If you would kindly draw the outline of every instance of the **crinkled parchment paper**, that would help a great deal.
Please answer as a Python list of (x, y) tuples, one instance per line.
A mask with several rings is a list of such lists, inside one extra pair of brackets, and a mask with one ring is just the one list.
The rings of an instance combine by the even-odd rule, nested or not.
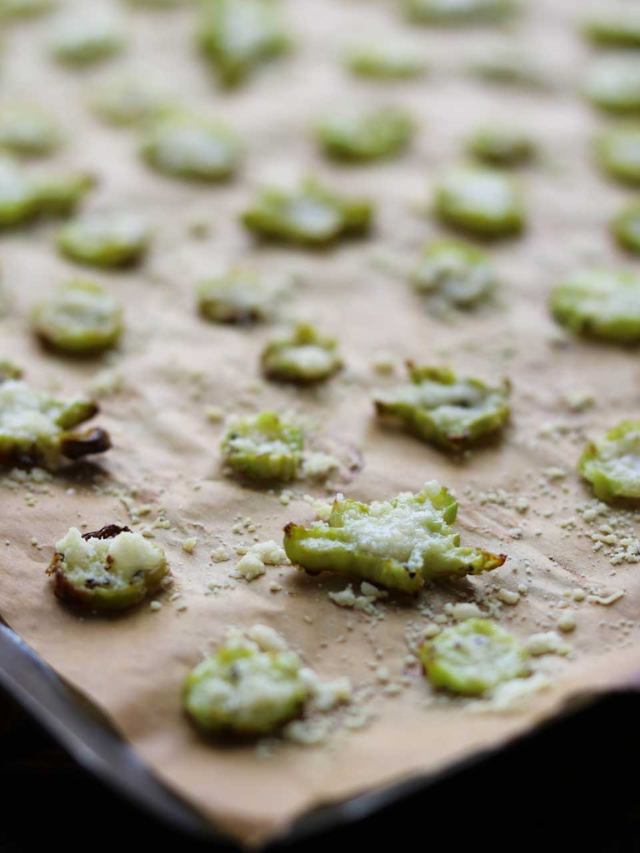
[[(71, 392), (102, 385), (101, 424), (112, 432), (115, 447), (95, 464), (42, 484), (23, 485), (5, 476), (0, 487), (0, 612), (50, 665), (101, 707), (156, 772), (218, 825), (248, 844), (275, 836), (307, 809), (416, 773), (432, 771), (529, 728), (575, 693), (624, 682), (634, 670), (640, 588), (637, 564), (610, 559), (613, 539), (595, 551), (591, 534), (634, 536), (633, 516), (579, 512), (592, 499), (574, 471), (584, 439), (638, 412), (640, 368), (632, 351), (562, 339), (544, 308), (548, 290), (559, 277), (585, 264), (622, 264), (607, 236), (607, 222), (626, 194), (601, 180), (590, 163), (588, 140), (599, 121), (574, 93), (589, 57), (571, 23), (584, 4), (570, 0), (537, 0), (522, 23), (505, 32), (440, 32), (406, 26), (390, 0), (292, 0), (283, 4), (298, 42), (295, 52), (231, 94), (220, 93), (193, 48), (193, 11), (131, 13), (128, 53), (92, 71), (62, 71), (47, 60), (50, 19), (13, 26), (4, 37), (2, 99), (32, 100), (55, 111), (71, 136), (56, 164), (92, 170), (101, 180), (86, 208), (122, 207), (148, 214), (158, 232), (151, 256), (142, 269), (114, 275), (80, 271), (56, 256), (50, 224), (2, 236), (2, 283), (8, 311), (0, 321), (0, 353), (22, 363), (35, 386)], [(509, 554), (506, 564), (489, 577), (426, 589), (419, 603), (393, 598), (379, 605), (382, 620), (336, 607), (326, 595), (345, 584), (329, 576), (311, 579), (291, 568), (273, 569), (256, 582), (213, 594), (206, 585), (227, 580), (235, 562), (213, 563), (208, 554), (224, 542), (231, 551), (251, 534), (231, 532), (238, 516), (255, 522), (259, 539), (279, 538), (286, 521), (310, 522), (314, 514), (301, 495), (327, 496), (327, 491), (302, 483), (287, 507), (276, 494), (242, 488), (220, 474), (218, 446), (223, 426), (206, 419), (207, 405), (245, 414), (266, 407), (300, 412), (319, 436), (361, 450), (365, 468), (340, 491), (368, 501), (419, 488), (433, 477), (457, 491), (464, 540)], [(431, 316), (401, 275), (436, 229), (427, 214), (430, 186), (441, 170), (460, 160), (462, 139), (478, 121), (494, 117), (518, 119), (538, 137), (544, 154), (522, 177), (531, 221), (527, 237), (492, 249), (503, 284), (497, 304), (448, 324)], [(369, 725), (350, 732), (337, 713), (326, 745), (276, 744), (266, 758), (250, 745), (223, 749), (203, 742), (181, 714), (180, 693), (184, 674), (223, 637), (225, 625), (249, 626), (257, 621), (276, 627), (323, 677), (350, 675)], [(500, 606), (499, 619), (524, 641), (531, 633), (553, 629), (565, 603), (577, 618), (569, 657), (547, 656), (534, 664), (553, 684), (517, 714), (472, 713), (466, 702), (435, 697), (416, 667), (406, 667), (407, 643), (450, 603), (476, 600), (484, 610)], [(185, 104), (228, 118), (246, 142), (246, 159), (238, 179), (226, 186), (199, 186), (157, 177), (138, 162), (136, 131), (105, 129), (86, 110), (86, 98), (100, 78), (127, 67), (147, 69)], [(404, 358), (441, 363), (490, 379), (508, 375), (513, 383), (513, 422), (504, 441), (457, 463), (398, 431), (380, 428), (372, 419), (371, 390), (394, 380), (377, 378), (370, 365), (380, 350), (392, 353), (400, 369)], [(258, 355), (274, 326), (243, 330), (207, 324), (195, 314), (193, 288), (199, 279), (237, 261), (300, 278), (282, 318), (311, 318), (340, 337), (347, 370), (325, 387), (310, 392), (267, 384), (259, 377)], [(176, 580), (157, 613), (146, 605), (117, 619), (80, 618), (56, 602), (44, 573), (56, 540), (73, 524), (92, 530), (110, 522), (133, 523), (119, 494), (132, 496), (129, 506), (150, 505), (135, 529), (166, 519), (153, 533), (167, 551)], [(259, 247), (238, 226), (237, 214), (262, 182), (291, 180), (313, 170), (347, 191), (370, 194), (378, 208), (373, 237), (319, 254)], [(96, 363), (71, 361), (43, 353), (27, 332), (31, 303), (72, 275), (86, 275), (107, 284), (126, 304), (128, 329), (119, 353)], [(370, 167), (330, 168), (316, 154), (308, 126), (324, 109), (356, 102), (396, 102), (412, 108), (421, 125), (413, 150), (396, 161)], [(418, 83), (376, 84), (349, 79), (338, 60), (350, 40), (393, 34), (413, 40), (431, 62), (432, 74)], [(556, 85), (548, 94), (498, 90), (467, 78), (464, 67), (479, 50), (516, 41), (538, 57)], [(625, 591), (611, 606), (568, 598), (576, 588), (589, 594)], [(566, 394), (593, 392), (595, 406), (572, 412)], [(386, 666), (392, 684), (407, 678), (398, 695), (388, 695), (376, 676)], [(500, 604), (497, 590), (528, 588), (516, 606)], [(193, 555), (181, 550), (185, 538), (199, 538)], [(208, 236), (194, 237), (194, 225), (210, 225)], [(522, 514), (514, 506), (518, 495), (530, 503)]]

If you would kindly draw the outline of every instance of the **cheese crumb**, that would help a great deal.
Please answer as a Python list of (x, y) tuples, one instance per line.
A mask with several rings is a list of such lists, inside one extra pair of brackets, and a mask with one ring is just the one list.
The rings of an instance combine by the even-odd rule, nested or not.
[(556, 623), (559, 630), (566, 632), (570, 632), (576, 629), (576, 620), (574, 614), (569, 612), (566, 612), (559, 617)]
[(247, 552), (235, 566), (234, 576), (243, 578), (248, 581), (252, 581), (266, 573), (266, 567), (264, 562), (255, 554)]
[(304, 456), (302, 467), (302, 473), (304, 477), (321, 480), (327, 478), (340, 467), (340, 461), (332, 455), (320, 452), (313, 452)]
[(570, 648), (555, 631), (534, 634), (529, 637), (526, 643), (526, 648), (529, 653), (534, 656), (540, 656), (548, 654), (556, 654), (565, 655), (570, 652)]
[(605, 606), (609, 606), (615, 603), (622, 598), (626, 593), (622, 590), (616, 590), (609, 594), (608, 596), (592, 595), (587, 596), (587, 601), (590, 603)]
[(498, 591), (497, 596), (499, 600), (508, 605), (513, 606), (517, 604), (520, 600), (521, 596), (518, 592), (512, 591), (505, 588), (502, 588)]
[[(459, 622), (465, 621), (472, 618), (479, 618), (482, 616), (482, 612), (476, 604), (472, 603), (458, 603), (452, 607), (451, 614), (456, 621)], [(437, 634), (440, 629), (438, 628)]]
[(205, 409), (205, 413), (207, 418), (210, 422), (215, 423), (221, 422), (224, 418), (224, 414), (223, 410), (219, 407), (215, 406), (207, 406)]
[(191, 555), (194, 551), (198, 542), (197, 537), (191, 537), (187, 539), (182, 543), (182, 549)]
[(287, 644), (283, 637), (274, 629), (263, 624), (256, 624), (247, 631), (247, 637), (258, 645), (262, 651), (277, 652), (286, 651), (288, 648)]
[(234, 576), (243, 578), (247, 581), (251, 581), (265, 574), (267, 566), (282, 565), (289, 562), (285, 552), (273, 539), (262, 543), (257, 543), (247, 549), (243, 557), (235, 566)]

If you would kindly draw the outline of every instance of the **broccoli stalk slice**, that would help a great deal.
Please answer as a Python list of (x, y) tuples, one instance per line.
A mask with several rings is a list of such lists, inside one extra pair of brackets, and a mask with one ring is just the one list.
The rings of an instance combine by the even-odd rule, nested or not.
[(317, 135), (321, 146), (329, 157), (340, 160), (365, 162), (389, 157), (402, 151), (408, 144), (414, 131), (414, 123), (410, 115), (404, 110), (392, 107), (384, 107), (369, 111), (335, 112), (326, 116), (317, 127)]
[(368, 230), (372, 217), (372, 204), (365, 199), (347, 198), (326, 188), (313, 179), (307, 179), (297, 191), (290, 192), (274, 188), (265, 188), (258, 195), (253, 205), (246, 209), (242, 215), (242, 221), (246, 228), (262, 238), (288, 242), (310, 247), (329, 245), (341, 237), (362, 235)]
[[(168, 571), (167, 563), (163, 549), (158, 545), (145, 540), (141, 534), (135, 534), (127, 527), (110, 524), (98, 530), (81, 535), (74, 528), (56, 545), (57, 549), (46, 572), (53, 577), (55, 595), (62, 600), (82, 607), (100, 611), (120, 611), (139, 604), (145, 597), (159, 589)], [(90, 553), (93, 545), (93, 557), (88, 559), (80, 541), (86, 542)], [(101, 546), (105, 541), (113, 542), (117, 547)], [(120, 543), (127, 539), (126, 546)]]
[(232, 177), (239, 166), (242, 154), (240, 142), (234, 131), (223, 122), (184, 111), (174, 111), (162, 115), (151, 123), (140, 147), (141, 156), (153, 169), (167, 176), (191, 181), (210, 182), (226, 181)]
[(123, 329), (122, 310), (120, 302), (101, 286), (89, 281), (72, 281), (56, 289), (51, 297), (37, 305), (34, 310), (32, 320), (34, 332), (46, 346), (69, 355), (86, 356), (94, 355), (112, 347), (117, 343)]
[(374, 401), (377, 414), (381, 417), (397, 419), (407, 428), (423, 440), (445, 450), (460, 451), (487, 436), (503, 429), (511, 415), (508, 400), (510, 386), (506, 379), (501, 387), (493, 388), (474, 378), (459, 378), (450, 368), (432, 367), (420, 367), (408, 363), (410, 384), (378, 396)]
[(430, 243), (425, 248), (418, 264), (411, 274), (412, 281), (417, 291), (449, 306), (462, 309), (471, 309), (488, 297), (496, 283), (496, 277), (487, 253), (473, 244), (457, 239), (448, 239), (444, 238)]
[(519, 4), (514, 0), (456, 0), (453, 4), (450, 0), (404, 0), (405, 13), (411, 21), (422, 24), (442, 26), (459, 26), (493, 24), (500, 23), (511, 17), (517, 10)]
[(41, 465), (47, 468), (57, 468), (65, 457), (73, 460), (92, 454), (106, 452), (111, 446), (110, 436), (105, 430), (96, 427), (85, 431), (76, 431), (75, 427), (92, 418), (98, 411), (98, 406), (94, 401), (83, 397), (59, 398), (35, 390), (20, 380), (8, 379), (0, 384), (0, 466), (22, 465), (27, 466)]
[(269, 379), (302, 384), (312, 384), (326, 380), (342, 369), (343, 363), (337, 352), (337, 342), (334, 338), (322, 336), (311, 324), (298, 324), (291, 333), (275, 339), (268, 343), (263, 352), (261, 358), (263, 372)]
[(135, 265), (143, 258), (149, 246), (151, 235), (148, 225), (143, 218), (131, 213), (118, 211), (110, 211), (99, 214), (96, 213), (78, 217), (64, 224), (59, 230), (57, 236), (57, 245), (60, 253), (78, 263), (100, 268), (122, 268)]
[(473, 618), (445, 629), (432, 640), (424, 643), (418, 650), (418, 655), (423, 665), (426, 676), (435, 687), (443, 688), (459, 694), (474, 696), (490, 691), (502, 682), (526, 676), (530, 673), (527, 653), (509, 632), (489, 620)]
[(594, 442), (589, 443), (584, 450), (579, 461), (578, 472), (592, 485), (594, 493), (601, 501), (612, 502), (619, 498), (635, 500), (640, 499), (640, 421), (627, 420), (608, 431), (605, 436)]
[(369, 581), (393, 589), (412, 594), (417, 593), (427, 580), (441, 576), (461, 576), (493, 570), (504, 563), (506, 557), (479, 548), (461, 547), (459, 534), (453, 530), (459, 504), (448, 491), (432, 481), (418, 494), (403, 493), (388, 501), (367, 504), (349, 499), (336, 499), (327, 523), (307, 528), (291, 523), (285, 527), (284, 547), (289, 559), (309, 574), (318, 574), (325, 571)]
[(233, 421), (222, 441), (221, 448), (224, 462), (236, 474), (251, 480), (264, 481), (289, 481), (296, 478), (301, 463), (304, 438), (302, 431), (273, 412), (265, 411), (255, 416)]
[(243, 83), (262, 63), (287, 51), (290, 45), (290, 39), (283, 25), (277, 3), (272, 0), (204, 0), (198, 38), (201, 51), (217, 74), (222, 86), (233, 87)]
[(512, 177), (497, 170), (484, 167), (467, 167), (456, 169), (447, 174), (436, 188), (434, 204), (435, 215), (442, 223), (454, 229), (487, 239), (500, 239), (520, 234), (525, 228), (525, 215), (523, 199), (519, 185)]
[(271, 733), (298, 715), (309, 695), (309, 688), (301, 675), (302, 663), (296, 654), (290, 651), (262, 651), (252, 643), (227, 643), (193, 669), (186, 679), (183, 691), (183, 701), (186, 712), (200, 730), (211, 735), (229, 735), (239, 737), (253, 737)]
[(575, 334), (621, 343), (632, 343), (640, 340), (640, 276), (632, 271), (616, 271), (596, 269), (579, 273), (554, 288), (549, 298), (549, 308), (557, 322)]
[(640, 204), (637, 200), (626, 205), (615, 217), (611, 225), (611, 232), (614, 238), (620, 247), (631, 253), (636, 255), (640, 254)]

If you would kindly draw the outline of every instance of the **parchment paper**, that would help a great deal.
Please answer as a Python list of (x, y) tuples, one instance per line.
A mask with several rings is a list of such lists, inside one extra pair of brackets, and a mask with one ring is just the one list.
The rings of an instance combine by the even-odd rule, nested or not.
[[(623, 683), (638, 666), (636, 614), (640, 598), (637, 564), (610, 562), (607, 544), (595, 553), (591, 536), (604, 523), (619, 528), (622, 512), (599, 516), (587, 523), (577, 509), (592, 499), (574, 471), (584, 440), (638, 412), (640, 371), (635, 351), (563, 339), (545, 311), (547, 292), (560, 277), (583, 265), (633, 265), (614, 252), (606, 228), (626, 193), (600, 179), (590, 162), (589, 138), (599, 121), (575, 94), (588, 57), (572, 23), (585, 4), (572, 0), (539, 0), (511, 32), (448, 32), (408, 27), (389, 1), (291, 0), (283, 4), (298, 44), (291, 57), (266, 68), (239, 91), (221, 95), (193, 47), (193, 10), (131, 14), (128, 53), (96, 70), (77, 72), (58, 69), (47, 58), (50, 19), (12, 27), (6, 34), (1, 98), (34, 101), (56, 112), (71, 138), (54, 163), (94, 171), (101, 180), (86, 209), (121, 207), (147, 213), (158, 232), (149, 260), (140, 270), (107, 275), (79, 270), (56, 255), (51, 224), (2, 237), (2, 279), (9, 310), (0, 321), (0, 352), (25, 366), (28, 379), (38, 387), (73, 392), (121, 376), (121, 390), (104, 396), (99, 423), (111, 430), (116, 446), (95, 465), (30, 488), (4, 476), (0, 493), (0, 612), (42, 657), (103, 709), (153, 770), (217, 824), (247, 844), (279, 835), (304, 810), (419, 772), (432, 771), (528, 729), (574, 694)], [(365, 468), (341, 491), (364, 500), (384, 499), (436, 477), (460, 496), (460, 523), (465, 541), (509, 554), (506, 565), (489, 577), (429, 588), (417, 603), (393, 598), (381, 605), (383, 620), (337, 608), (325, 594), (345, 584), (328, 576), (311, 580), (293, 568), (271, 569), (263, 579), (209, 595), (208, 582), (227, 580), (235, 562), (212, 563), (210, 551), (253, 539), (231, 532), (237, 517), (253, 519), (259, 539), (279, 538), (284, 523), (314, 518), (302, 495), (327, 496), (323, 489), (300, 483), (288, 507), (274, 494), (240, 487), (220, 472), (218, 445), (223, 426), (206, 420), (206, 405), (244, 414), (266, 407), (306, 415), (314, 433), (361, 450)], [(526, 238), (492, 248), (503, 284), (498, 304), (449, 324), (432, 317), (397, 270), (412, 266), (424, 241), (438, 232), (427, 214), (431, 186), (441, 170), (462, 160), (462, 140), (478, 121), (495, 117), (520, 120), (540, 141), (543, 157), (523, 174), (530, 224)], [(203, 742), (181, 714), (180, 693), (185, 672), (222, 639), (226, 625), (248, 627), (258, 621), (274, 626), (324, 678), (349, 674), (371, 723), (359, 731), (346, 730), (338, 714), (327, 745), (311, 748), (281, 743), (265, 759), (250, 745), (223, 749)], [(498, 618), (524, 641), (533, 632), (554, 629), (563, 602), (577, 615), (570, 657), (549, 656), (535, 663), (554, 685), (517, 715), (474, 714), (465, 702), (435, 697), (416, 667), (406, 667), (407, 635), (414, 637), (450, 602), (479, 600), (484, 610), (498, 606), (497, 589), (528, 588), (517, 606), (502, 605)], [(84, 106), (98, 79), (132, 66), (147, 68), (186, 104), (228, 118), (246, 141), (246, 159), (239, 178), (228, 185), (203, 187), (155, 176), (138, 161), (136, 132), (102, 128)], [(370, 364), (381, 349), (402, 360), (442, 363), (491, 380), (508, 374), (513, 383), (513, 423), (504, 440), (458, 463), (398, 431), (379, 428), (372, 419), (371, 390), (390, 381), (375, 377)], [(71, 525), (133, 522), (118, 494), (136, 489), (132, 504), (152, 506), (135, 529), (167, 518), (171, 528), (153, 530), (168, 554), (176, 580), (158, 613), (143, 607), (116, 619), (80, 618), (56, 602), (44, 573), (55, 543)], [(292, 390), (261, 381), (257, 357), (274, 326), (243, 330), (207, 324), (195, 314), (193, 291), (196, 281), (235, 261), (301, 276), (285, 315), (311, 319), (340, 338), (347, 370), (317, 391)], [(369, 194), (377, 204), (377, 224), (372, 238), (316, 254), (256, 246), (237, 223), (237, 214), (263, 182), (294, 179), (312, 171), (348, 192)], [(61, 281), (80, 274), (105, 283), (126, 302), (127, 332), (119, 353), (96, 362), (74, 362), (42, 352), (28, 333), (28, 308)], [(359, 168), (332, 168), (318, 158), (308, 127), (324, 110), (357, 102), (406, 104), (421, 123), (412, 151), (391, 163)], [(411, 83), (377, 84), (350, 79), (338, 61), (351, 41), (393, 34), (419, 44), (433, 69), (426, 79)], [(465, 77), (465, 67), (478, 50), (515, 41), (539, 58), (556, 86), (547, 95), (491, 88)], [(566, 598), (577, 588), (591, 593), (622, 589), (626, 595), (610, 607)], [(563, 402), (567, 392), (593, 391), (596, 406), (576, 414)], [(375, 672), (387, 666), (393, 684), (408, 679), (398, 695), (387, 695)], [(200, 541), (190, 556), (180, 546), (191, 535)], [(513, 508), (518, 494), (530, 500), (526, 513)], [(195, 238), (193, 225), (208, 223), (209, 236)], [(276, 594), (268, 589), (274, 579), (284, 588)]]

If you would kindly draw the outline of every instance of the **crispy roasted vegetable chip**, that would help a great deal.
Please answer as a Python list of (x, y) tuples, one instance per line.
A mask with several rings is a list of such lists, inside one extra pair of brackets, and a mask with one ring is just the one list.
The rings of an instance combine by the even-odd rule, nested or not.
[(574, 333), (621, 343), (632, 343), (640, 340), (640, 276), (633, 271), (614, 271), (601, 269), (580, 272), (559, 285), (552, 291), (550, 298), (550, 310), (557, 321)]
[(108, 433), (100, 428), (96, 427), (77, 433), (74, 428), (93, 417), (99, 410), (95, 402), (79, 395), (69, 398), (61, 398), (33, 389), (23, 381), (10, 379), (0, 383), (0, 465), (8, 466), (25, 465), (40, 465), (46, 468), (57, 468), (65, 459), (77, 459), (90, 454), (101, 453), (109, 449), (111, 443)]
[(34, 310), (32, 321), (35, 334), (48, 346), (66, 354), (82, 356), (96, 354), (112, 347), (117, 343), (123, 328), (123, 314), (120, 302), (102, 286), (89, 281), (75, 280), (58, 287), (49, 298), (41, 302)]
[(626, 56), (605, 56), (595, 60), (587, 73), (584, 86), (584, 91), (587, 98), (593, 105), (606, 112), (623, 115), (640, 115), (640, 58), (634, 55)]
[(602, 10), (587, 17), (582, 24), (582, 30), (586, 38), (593, 43), (599, 46), (617, 48), (635, 48), (640, 47), (640, 13), (636, 8)]
[(482, 438), (501, 431), (509, 419), (510, 411), (508, 403), (509, 386), (506, 380), (501, 387), (491, 387), (476, 379), (458, 377), (450, 368), (420, 367), (409, 364), (410, 383), (378, 395), (374, 400), (377, 414), (382, 417), (396, 419), (423, 440), (444, 449), (458, 451), (468, 447)]
[(224, 462), (235, 474), (248, 479), (260, 481), (290, 481), (296, 477), (301, 463), (305, 437), (299, 428), (272, 412), (265, 411), (255, 416), (232, 420), (222, 441), (221, 448)]
[(228, 641), (213, 654), (196, 666), (186, 679), (183, 696), (185, 710), (200, 729), (214, 735), (257, 736), (271, 733), (299, 714), (309, 695), (309, 688), (300, 673), (303, 667), (300, 657), (290, 651), (263, 651), (254, 643), (244, 639)]
[(353, 74), (378, 80), (399, 80), (416, 78), (424, 74), (428, 67), (422, 52), (415, 48), (401, 42), (395, 42), (388, 39), (354, 46), (348, 52), (345, 58), (346, 66)]
[(423, 644), (418, 653), (427, 677), (434, 686), (465, 695), (477, 695), (490, 691), (502, 682), (526, 676), (530, 673), (527, 661), (527, 653), (510, 633), (489, 619), (468, 619), (457, 625), (445, 629), (433, 639)]
[(119, 268), (133, 265), (139, 262), (146, 252), (151, 238), (151, 233), (145, 219), (133, 213), (119, 211), (107, 211), (86, 214), (63, 225), (57, 235), (57, 244), (61, 253), (79, 263), (100, 268)]
[(222, 181), (231, 177), (239, 165), (241, 154), (239, 140), (233, 131), (225, 124), (219, 121), (182, 112), (165, 114), (153, 122), (141, 145), (141, 155), (155, 170), (172, 177), (207, 182)]
[(137, 605), (148, 595), (159, 589), (168, 570), (165, 554), (162, 547), (138, 533), (131, 532), (129, 528), (111, 524), (97, 531), (82, 535), (77, 528), (71, 528), (63, 538), (56, 543), (56, 552), (47, 571), (53, 577), (55, 594), (59, 598), (92, 610), (107, 611), (118, 611)]
[(243, 212), (242, 221), (247, 228), (261, 237), (311, 246), (322, 246), (330, 244), (339, 238), (360, 235), (368, 230), (372, 217), (372, 204), (367, 200), (342, 196), (310, 179), (303, 182), (298, 190), (290, 192), (274, 188), (266, 188), (261, 191), (252, 205)]
[(321, 336), (314, 327), (308, 324), (299, 324), (289, 333), (272, 340), (263, 351), (261, 361), (264, 374), (269, 378), (281, 381), (305, 384), (311, 384), (326, 380), (342, 369), (343, 363), (337, 351), (337, 342), (334, 338)]
[(0, 109), (0, 149), (12, 155), (27, 157), (39, 157), (55, 152), (62, 140), (62, 135), (55, 119), (43, 110), (25, 104), (7, 106)]
[(479, 168), (459, 168), (447, 174), (436, 187), (434, 210), (437, 217), (442, 223), (458, 230), (486, 238), (498, 238), (511, 236), (521, 233), (525, 224), (524, 204), (519, 186), (513, 178), (496, 170)]
[(489, 571), (503, 564), (505, 557), (479, 549), (460, 546), (460, 535), (453, 530), (459, 504), (449, 492), (432, 480), (417, 494), (403, 493), (388, 501), (366, 504), (355, 500), (338, 498), (334, 502), (328, 522), (307, 528), (291, 523), (285, 528), (284, 547), (290, 560), (310, 574), (318, 574), (325, 571), (361, 579), (389, 588), (409, 593), (416, 593), (428, 579), (444, 575), (461, 576)]
[(604, 437), (587, 445), (580, 459), (578, 469), (581, 475), (592, 484), (594, 495), (604, 501), (611, 501), (617, 498), (640, 499), (640, 421), (625, 421), (606, 433)]
[(535, 144), (529, 134), (517, 126), (503, 123), (494, 123), (481, 126), (470, 137), (467, 144), (467, 150), (473, 157), (489, 165), (500, 167), (509, 167), (521, 165), (531, 161), (534, 157), (536, 149)]
[(496, 277), (487, 253), (473, 244), (462, 240), (445, 238), (432, 242), (425, 247), (419, 262), (411, 274), (412, 281), (417, 291), (452, 307), (465, 309), (474, 307), (489, 296), (496, 284)]
[(285, 52), (289, 48), (290, 41), (281, 18), (279, 3), (275, 0), (202, 0), (199, 41), (202, 52), (215, 71), (221, 83), (226, 86), (234, 86), (243, 82), (264, 62)]
[(349, 161), (362, 162), (386, 158), (399, 153), (408, 145), (414, 130), (413, 120), (405, 110), (393, 107), (384, 107), (371, 110), (341, 110), (328, 114), (319, 124), (317, 128), (318, 139), (326, 154), (333, 159)]
[(418, 23), (438, 25), (453, 26), (500, 23), (513, 15), (518, 7), (516, 0), (403, 0), (404, 9), (409, 19)]

